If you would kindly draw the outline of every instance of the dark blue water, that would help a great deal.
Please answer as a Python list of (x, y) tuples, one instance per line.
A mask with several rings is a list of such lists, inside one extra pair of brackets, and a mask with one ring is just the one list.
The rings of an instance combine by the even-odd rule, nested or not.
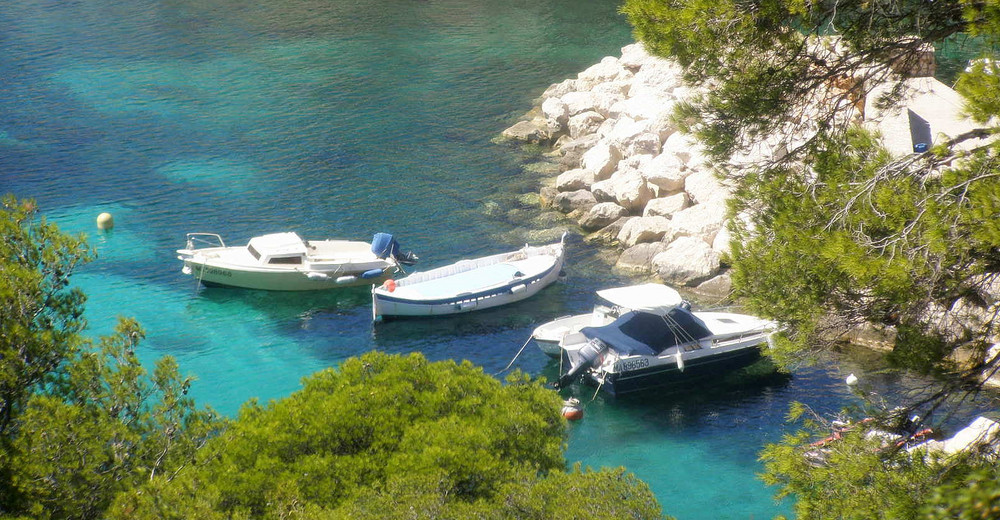
[[(0, 191), (37, 199), (44, 213), (68, 231), (89, 233), (100, 257), (74, 278), (89, 295), (88, 316), (93, 334), (109, 333), (118, 315), (136, 316), (148, 330), (142, 360), (174, 355), (184, 371), (199, 377), (192, 391), (199, 401), (231, 415), (249, 398), (277, 399), (298, 389), (302, 377), (373, 348), (394, 353), (422, 352), (431, 359), (469, 359), (494, 374), (509, 362), (537, 324), (562, 315), (589, 311), (595, 289), (633, 282), (609, 269), (597, 249), (571, 237), (565, 279), (532, 299), (512, 306), (453, 318), (370, 325), (369, 295), (363, 290), (305, 295), (197, 288), (174, 257), (187, 232), (216, 232), (235, 243), (261, 233), (294, 230), (309, 238), (369, 239), (374, 232), (389, 231), (422, 256), (424, 268), (557, 238), (566, 223), (540, 213), (530, 196), (539, 186), (527, 153), (490, 141), (517, 118), (548, 85), (571, 76), (631, 41), (629, 29), (612, 1), (544, 0), (493, 2), (478, 0), (289, 1), (253, 0), (94, 0), (87, 2), (5, 0), (0, 13)], [(763, 443), (780, 439), (789, 401), (799, 400), (825, 411), (836, 409), (846, 396), (842, 371), (827, 364), (795, 374), (733, 382), (705, 381), (684, 393), (614, 402), (590, 400), (592, 388), (573, 389), (587, 404), (585, 420), (571, 426), (567, 458), (595, 467), (624, 465), (650, 484), (668, 513), (682, 519), (768, 518), (787, 511), (754, 476), (761, 468), (755, 457)], [(552, 378), (557, 367), (531, 345), (515, 366)], [(100, 212), (111, 212), (118, 223), (111, 233), (98, 234), (93, 221)]]

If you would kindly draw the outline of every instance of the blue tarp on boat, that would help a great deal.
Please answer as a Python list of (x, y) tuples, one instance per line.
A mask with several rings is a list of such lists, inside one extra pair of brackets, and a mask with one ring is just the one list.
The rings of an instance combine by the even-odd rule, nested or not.
[(580, 330), (589, 339), (598, 338), (616, 351), (629, 355), (656, 355), (670, 347), (710, 336), (712, 334), (699, 319), (686, 310), (675, 308), (664, 317), (644, 312), (628, 312), (609, 325), (598, 327), (586, 327)]

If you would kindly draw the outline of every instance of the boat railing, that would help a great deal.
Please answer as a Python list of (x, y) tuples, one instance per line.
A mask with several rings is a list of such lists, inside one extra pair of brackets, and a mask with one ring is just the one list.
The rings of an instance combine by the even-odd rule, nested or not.
[(185, 249), (192, 251), (198, 249), (205, 248), (226, 247), (224, 242), (220, 235), (213, 233), (198, 233), (188, 233), (186, 236), (186, 245)]
[(724, 338), (716, 339), (712, 341), (712, 348), (722, 346), (744, 342), (749, 339), (756, 338), (766, 338), (766, 334), (764, 331), (756, 330), (757, 331), (752, 331), (740, 333), (738, 336), (728, 336)]

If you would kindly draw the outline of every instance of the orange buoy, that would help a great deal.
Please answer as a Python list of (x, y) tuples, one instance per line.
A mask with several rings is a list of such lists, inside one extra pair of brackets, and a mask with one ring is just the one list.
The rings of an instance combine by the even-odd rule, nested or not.
[(384, 282), (383, 287), (384, 288), (389, 292), (393, 292), (394, 291), (396, 287), (396, 283), (394, 279), (389, 279)]
[(569, 420), (578, 420), (583, 418), (583, 411), (578, 399), (574, 398), (570, 398), (564, 402), (561, 412), (562, 416)]

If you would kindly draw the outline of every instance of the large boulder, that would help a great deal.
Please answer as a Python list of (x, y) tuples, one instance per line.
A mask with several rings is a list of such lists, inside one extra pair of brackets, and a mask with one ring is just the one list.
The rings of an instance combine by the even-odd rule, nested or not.
[(723, 225), (716, 235), (712, 243), (712, 248), (723, 255), (731, 253), (731, 246), (730, 244), (732, 236), (730, 231), (727, 225), (723, 224)]
[(617, 58), (609, 56), (602, 59), (599, 63), (595, 64), (578, 74), (576, 85), (578, 90), (589, 90), (599, 84), (607, 82), (631, 78), (634, 74), (622, 66)]
[(603, 142), (599, 142), (585, 153), (581, 159), (581, 163), (583, 167), (594, 172), (595, 176), (595, 180), (606, 180), (615, 170), (619, 161), (621, 160), (621, 156), (618, 150)]
[(683, 69), (675, 62), (661, 58), (646, 61), (635, 74), (632, 81), (632, 86), (629, 92), (629, 97), (637, 97), (648, 94), (659, 95), (672, 92), (678, 86), (682, 84)]
[(637, 155), (656, 155), (660, 153), (661, 149), (661, 142), (658, 133), (646, 132), (637, 135), (626, 143), (621, 151), (622, 157), (629, 157)]
[(720, 255), (702, 240), (691, 237), (680, 237), (671, 242), (665, 250), (654, 257), (652, 263), (654, 271), (664, 280), (686, 286), (695, 286), (715, 275), (720, 266)]
[(553, 198), (553, 206), (564, 213), (568, 213), (575, 210), (588, 210), (598, 202), (596, 200), (591, 192), (585, 189), (580, 190), (561, 192)]
[(578, 221), (581, 228), (588, 231), (592, 231), (606, 227), (615, 222), (622, 217), (627, 216), (628, 213), (626, 209), (613, 202), (600, 202), (595, 205)]
[(570, 92), (560, 98), (562, 102), (566, 104), (569, 116), (573, 116), (588, 111), (596, 111), (596, 96), (588, 90), (583, 92)]
[(722, 183), (712, 170), (701, 170), (688, 175), (685, 179), (685, 184), (684, 189), (689, 195), (695, 203), (700, 204), (727, 200), (731, 194), (731, 190)]
[(650, 200), (646, 205), (643, 212), (643, 216), (660, 216), (669, 218), (676, 213), (686, 209), (690, 203), (686, 192), (680, 192), (669, 196)]
[(541, 104), (541, 110), (546, 122), (548, 130), (552, 135), (561, 131), (566, 127), (569, 118), (567, 105), (559, 98), (548, 98)]
[(622, 67), (636, 73), (645, 64), (657, 59), (650, 55), (646, 50), (643, 44), (639, 42), (627, 45), (621, 48), (621, 57), (618, 62)]
[(652, 259), (658, 254), (666, 250), (667, 244), (663, 242), (653, 242), (651, 243), (640, 243), (626, 249), (620, 256), (616, 263), (616, 267), (621, 269), (638, 273), (651, 273)]
[(670, 115), (673, 109), (675, 101), (670, 97), (659, 95), (652, 93), (643, 93), (642, 95), (630, 97), (615, 105), (612, 111), (617, 111), (619, 115), (629, 117), (636, 120), (654, 120), (663, 119)]
[(582, 164), (582, 158), (585, 153), (598, 143), (599, 139), (597, 135), (589, 134), (574, 139), (568, 136), (563, 136), (567, 139), (560, 141), (558, 150), (561, 155), (559, 163), (570, 169), (578, 167)]
[(655, 216), (653, 217), (640, 217), (629, 220), (622, 228), (618, 236), (618, 240), (620, 244), (626, 247), (630, 247), (640, 243), (667, 241), (673, 240), (674, 232), (669, 218)]
[(691, 135), (680, 132), (675, 132), (666, 138), (661, 149), (663, 154), (669, 154), (677, 158), (681, 163), (686, 165), (690, 160), (693, 153), (700, 147), (697, 142)]
[(661, 153), (654, 158), (640, 167), (640, 173), (649, 183), (659, 188), (660, 192), (675, 192), (684, 189), (685, 185), (685, 179), (691, 172), (685, 168), (683, 162), (673, 154)]
[(599, 202), (615, 202), (617, 205), (617, 198), (614, 189), (614, 182), (610, 179), (604, 179), (606, 180), (595, 182), (590, 189), (595, 198)]
[(582, 189), (589, 189), (594, 181), (594, 173), (586, 169), (572, 169), (564, 172), (557, 177), (556, 182), (556, 188), (562, 191), (574, 191)]
[(610, 145), (621, 152), (627, 149), (630, 143), (640, 135), (647, 133), (648, 129), (648, 125), (644, 122), (635, 120), (628, 117), (619, 117), (615, 122), (613, 127), (610, 132), (605, 138)]
[(542, 98), (544, 99), (556, 97), (556, 98), (561, 97), (571, 92), (582, 90), (577, 87), (577, 81), (574, 79), (567, 79), (562, 82), (550, 85), (542, 94)]
[(585, 242), (590, 244), (597, 243), (601, 243), (610, 246), (616, 244), (618, 234), (627, 222), (637, 217), (624, 216), (607, 226), (584, 237)]
[(550, 137), (545, 120), (541, 119), (536, 119), (531, 121), (520, 121), (502, 132), (503, 137), (509, 139), (531, 143), (541, 143), (547, 141)]
[(626, 99), (626, 93), (630, 87), (630, 83), (621, 81), (603, 83), (594, 87), (591, 91), (594, 95), (595, 99), (595, 109), (604, 116), (608, 116), (611, 112), (611, 108), (616, 104)]
[(732, 282), (730, 274), (727, 272), (718, 275), (696, 286), (693, 291), (704, 295), (722, 298), (728, 297), (732, 290)]
[(636, 213), (641, 212), (649, 200), (654, 197), (653, 189), (648, 185), (643, 177), (639, 174), (638, 170), (626, 169), (614, 173), (608, 180), (610, 183), (610, 189), (613, 193), (616, 201), (632, 213)]
[(675, 213), (671, 217), (674, 227), (678, 235), (699, 238), (711, 247), (717, 235), (724, 225), (726, 218), (726, 207), (723, 202), (695, 205)]
[(599, 113), (594, 111), (588, 111), (576, 115), (568, 119), (568, 130), (571, 137), (576, 138), (588, 134), (594, 134), (606, 118)]

